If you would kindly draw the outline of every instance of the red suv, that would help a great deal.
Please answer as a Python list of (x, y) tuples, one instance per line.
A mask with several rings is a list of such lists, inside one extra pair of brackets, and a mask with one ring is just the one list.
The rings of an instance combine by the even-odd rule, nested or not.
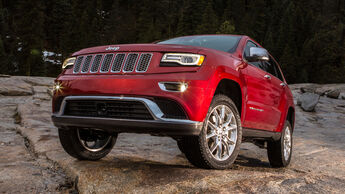
[(261, 147), (267, 148), (270, 164), (274, 167), (284, 167), (290, 163), (292, 148), (292, 136), (294, 124), (294, 107), (293, 98), (277, 62), (266, 50), (248, 36), (226, 35), (199, 35), (174, 38), (152, 44), (131, 44), (102, 46), (84, 49), (77, 52), (64, 62), (63, 71), (55, 81), (52, 120), (58, 128), (61, 143), (66, 152), (76, 158), (84, 160), (97, 160), (107, 155), (114, 145), (118, 134), (122, 132), (145, 133), (160, 136), (169, 136), (175, 139), (180, 149), (191, 163), (198, 167), (221, 169), (229, 167), (235, 160), (239, 152), (241, 141), (250, 141)]

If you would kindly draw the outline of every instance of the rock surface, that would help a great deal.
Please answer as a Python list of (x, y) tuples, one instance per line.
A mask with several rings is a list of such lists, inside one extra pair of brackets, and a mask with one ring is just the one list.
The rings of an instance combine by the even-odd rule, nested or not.
[[(120, 134), (117, 142), (111, 153), (103, 159), (95, 162), (75, 160), (63, 151), (58, 139), (57, 129), (52, 125), (50, 118), (51, 105), (50, 100), (46, 100), (52, 78), (43, 82), (47, 85), (39, 85), (40, 81), (32, 78), (10, 77), (12, 83), (17, 80), (31, 80), (30, 85), (34, 95), (22, 97), (0, 97), (0, 105), (9, 107), (2, 109), (1, 130), (5, 130), (6, 135), (0, 134), (1, 148), (11, 145), (6, 142), (17, 142), (11, 151), (18, 151), (18, 154), (0, 150), (0, 192), (66, 192), (66, 187), (73, 184), (70, 180), (74, 180), (75, 188), (81, 193), (174, 193), (178, 192), (205, 193), (217, 192), (228, 193), (345, 193), (345, 101), (325, 97), (321, 97), (314, 112), (303, 112), (301, 108), (296, 105), (296, 125), (294, 133), (294, 143), (292, 163), (289, 167), (282, 169), (270, 168), (265, 150), (248, 143), (242, 143), (240, 154), (232, 168), (227, 170), (206, 170), (196, 168), (190, 165), (183, 154), (179, 151), (175, 141), (167, 137), (154, 137), (149, 135), (129, 134)], [(296, 99), (301, 95), (302, 84), (290, 86)], [(14, 123), (13, 115), (15, 115), (17, 124)], [(13, 133), (15, 129), (19, 134)], [(339, 87), (337, 84), (331, 87)], [(37, 188), (35, 191), (29, 188)]]
[(326, 96), (330, 98), (338, 99), (338, 98), (340, 94), (340, 90), (336, 89), (334, 90), (332, 90), (326, 93)]
[(314, 111), (317, 104), (319, 100), (320, 96), (316, 94), (312, 93), (304, 93), (298, 98), (297, 105), (301, 106), (302, 109), (307, 112), (312, 112)]

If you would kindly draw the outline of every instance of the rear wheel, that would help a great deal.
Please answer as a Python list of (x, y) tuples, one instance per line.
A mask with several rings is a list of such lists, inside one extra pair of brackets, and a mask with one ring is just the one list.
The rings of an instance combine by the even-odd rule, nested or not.
[(278, 141), (269, 141), (267, 144), (267, 151), (270, 164), (273, 167), (285, 167), (289, 165), (291, 160), (292, 152), (292, 145), (293, 141), (292, 134), (292, 129), (291, 125), (287, 120), (286, 122), (283, 129), (281, 137)]
[(106, 156), (110, 152), (114, 145), (117, 139), (117, 135), (111, 135), (103, 131), (86, 129), (74, 128), (76, 129), (59, 129), (59, 136), (62, 146), (67, 153), (73, 157), (82, 160), (98, 160)]
[(237, 157), (242, 137), (242, 129), (240, 120), (240, 116), (235, 105), (231, 99), (224, 95), (216, 95), (212, 101), (209, 111), (205, 119), (202, 131), (199, 136), (185, 137), (179, 140), (178, 144), (181, 150), (192, 164), (198, 167), (205, 168), (224, 169), (231, 166)]

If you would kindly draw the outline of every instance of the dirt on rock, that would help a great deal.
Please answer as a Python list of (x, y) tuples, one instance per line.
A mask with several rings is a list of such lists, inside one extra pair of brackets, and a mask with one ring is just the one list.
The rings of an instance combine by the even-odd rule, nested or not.
[[(315, 108), (315, 112), (304, 112), (300, 107), (296, 106), (296, 124), (294, 133), (293, 156), (291, 165), (286, 168), (276, 169), (270, 167), (265, 149), (261, 149), (250, 143), (243, 143), (239, 156), (232, 168), (225, 170), (206, 170), (193, 167), (179, 150), (174, 140), (168, 137), (156, 137), (148, 135), (132, 134), (120, 134), (113, 150), (108, 156), (99, 161), (79, 161), (71, 157), (64, 152), (59, 142), (57, 130), (52, 124), (50, 117), (51, 113), (50, 88), (47, 83), (52, 83), (52, 78), (36, 78), (18, 77), (0, 78), (0, 86), (9, 82), (2, 82), (1, 79), (11, 79), (32, 80), (24, 82), (31, 85), (32, 95), (23, 97), (0, 96), (1, 114), (0, 159), (0, 192), (58, 192), (77, 191), (81, 193), (174, 193), (179, 192), (202, 193), (220, 192), (227, 193), (345, 193), (345, 100), (335, 99), (322, 96)], [(296, 98), (300, 95), (302, 87), (307, 88), (308, 84), (290, 85)], [(313, 85), (313, 91), (319, 90), (320, 85)], [(47, 85), (37, 85), (43, 82)], [(21, 187), (15, 187), (20, 182)], [(338, 85), (331, 85), (339, 89)]]

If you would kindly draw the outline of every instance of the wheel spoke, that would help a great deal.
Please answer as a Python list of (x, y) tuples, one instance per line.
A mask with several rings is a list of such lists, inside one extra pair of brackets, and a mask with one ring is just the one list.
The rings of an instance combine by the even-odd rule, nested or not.
[(233, 145), (235, 144), (235, 142), (231, 140), (227, 135), (226, 137), (226, 141), (227, 139), (228, 144)]
[(214, 114), (216, 118), (216, 122), (217, 120), (216, 125), (220, 125), (221, 124), (220, 120), (221, 122), (221, 119), (217, 111), (216, 109), (214, 112)]
[(222, 150), (223, 152), (222, 147), (222, 142), (220, 141), (218, 142), (217, 151), (217, 155), (220, 160), (222, 157)]
[(226, 128), (226, 133), (230, 132), (228, 131), (233, 131), (237, 129), (237, 126), (236, 125), (232, 125)]
[(214, 143), (210, 149), (210, 151), (213, 155), (213, 153), (216, 149), (219, 143), (220, 142), (215, 141), (217, 142), (214, 142)]
[(212, 122), (208, 121), (208, 126), (210, 126), (213, 130), (217, 130), (217, 126), (215, 126)]
[(207, 134), (206, 139), (209, 139), (217, 135), (216, 134), (214, 131), (209, 134)]
[(223, 141), (224, 147), (227, 155), (231, 154), (230, 153), (230, 149), (229, 144), (225, 141)]
[(224, 121), (225, 115), (225, 107), (224, 104), (221, 108), (221, 113), (220, 117), (222, 120), (223, 121)]
[(231, 113), (229, 113), (228, 118), (224, 125), (224, 126), (228, 126), (231, 122), (233, 117), (233, 114)]

